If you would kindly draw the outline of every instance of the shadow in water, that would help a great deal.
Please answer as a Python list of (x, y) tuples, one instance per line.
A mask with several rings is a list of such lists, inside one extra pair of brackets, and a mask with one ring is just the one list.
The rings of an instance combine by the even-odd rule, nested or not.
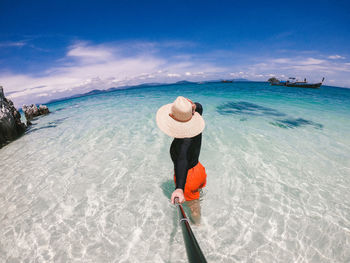
[(63, 118), (62, 118), (49, 122), (47, 123), (49, 124), (39, 127), (33, 127), (38, 125), (38, 123), (33, 123), (30, 127), (26, 132), (26, 134), (27, 134), (38, 131), (39, 130), (50, 128), (54, 128), (58, 125), (60, 124), (67, 119), (69, 118), (67, 117)]
[(283, 128), (294, 128), (306, 126), (312, 126), (317, 129), (322, 129), (323, 127), (323, 125), (312, 121), (301, 118), (288, 118), (286, 119), (278, 120), (275, 122), (270, 122), (272, 125)]
[(47, 125), (37, 128), (30, 128), (30, 129), (26, 131), (26, 135), (27, 134), (38, 131), (39, 130), (50, 128), (54, 128), (58, 126), (56, 125), (49, 125), (51, 124)]
[(172, 192), (176, 189), (175, 188), (174, 181), (172, 180), (168, 180), (164, 182), (163, 182), (161, 186), (161, 188), (163, 192), (164, 195), (170, 200)]
[(62, 118), (55, 120), (51, 122), (48, 123), (51, 125), (57, 125), (63, 123), (63, 121), (64, 121), (70, 117), (65, 117), (63, 118)]
[(286, 116), (286, 114), (274, 109), (262, 106), (252, 103), (244, 101), (241, 101), (237, 102), (228, 102), (221, 105), (217, 106), (217, 112), (223, 115), (235, 114), (239, 114), (255, 116), (272, 116), (279, 117)]
[(63, 107), (61, 108), (59, 108), (53, 111), (52, 113), (58, 112), (63, 110), (67, 108)]
[[(174, 207), (171, 212), (172, 214), (172, 219), (173, 227), (169, 237), (169, 249), (171, 249), (171, 248), (175, 241), (175, 237), (178, 231), (179, 223), (178, 218), (177, 209), (178, 208)], [(163, 193), (169, 201), (170, 202), (171, 195), (174, 190), (175, 190), (174, 181), (172, 180), (167, 180), (161, 184), (161, 188), (163, 192)], [(169, 251), (168, 256), (169, 254), (169, 262), (171, 262), (172, 261), (170, 257), (171, 257), (171, 251)]]
[[(274, 126), (287, 129), (290, 128), (295, 128), (307, 126), (311, 126), (317, 129), (322, 129), (323, 125), (312, 121), (301, 118), (297, 118), (289, 117), (284, 113), (274, 109), (262, 106), (252, 103), (244, 101), (240, 101), (238, 102), (228, 102), (217, 106), (217, 111), (219, 114), (226, 115), (234, 114), (237, 115), (261, 116), (278, 117), (285, 117), (285, 119), (277, 119), (273, 122), (269, 122)], [(247, 117), (242, 117), (239, 121), (247, 121)]]

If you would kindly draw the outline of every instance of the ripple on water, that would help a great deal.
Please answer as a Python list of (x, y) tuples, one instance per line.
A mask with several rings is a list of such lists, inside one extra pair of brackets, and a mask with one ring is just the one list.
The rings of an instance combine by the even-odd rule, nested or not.
[[(347, 105), (346, 96), (335, 105), (330, 105), (330, 96), (325, 102), (320, 96), (314, 104), (312, 92), (291, 95), (275, 90), (262, 94), (261, 84), (237, 84), (225, 85), (225, 90), (211, 83), (201, 90), (196, 86), (179, 86), (153, 89), (123, 91), (101, 96), (93, 96), (55, 103), (52, 108), (54, 113), (35, 120), (31, 132), (0, 150), (0, 262), (187, 262), (185, 250), (175, 208), (168, 201), (174, 188), (173, 169), (169, 154), (171, 139), (158, 130), (154, 117), (159, 106), (174, 100), (179, 92), (203, 104), (206, 123), (200, 160), (206, 168), (208, 181), (201, 200), (203, 220), (200, 227), (192, 228), (209, 262), (348, 262), (350, 258), (350, 178), (349, 147), (350, 121), (344, 110)], [(275, 124), (287, 129), (277, 128), (269, 123)]]

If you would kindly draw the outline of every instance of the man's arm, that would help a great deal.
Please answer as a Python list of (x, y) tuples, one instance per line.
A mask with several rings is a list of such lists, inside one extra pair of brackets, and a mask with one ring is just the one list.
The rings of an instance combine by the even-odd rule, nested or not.
[(195, 104), (195, 111), (199, 113), (201, 116), (203, 112), (203, 108), (201, 104), (197, 102), (193, 103)]
[(191, 138), (184, 138), (182, 144), (181, 144), (179, 153), (175, 166), (176, 188), (171, 197), (171, 202), (174, 203), (174, 199), (177, 197), (179, 198), (179, 202), (182, 203), (185, 201), (184, 194), (184, 190), (186, 182), (188, 169), (188, 161), (187, 157), (188, 149), (190, 145), (191, 141)]

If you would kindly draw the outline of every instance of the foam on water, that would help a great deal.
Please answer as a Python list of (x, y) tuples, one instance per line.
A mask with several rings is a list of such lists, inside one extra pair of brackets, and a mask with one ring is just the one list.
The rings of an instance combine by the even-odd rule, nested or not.
[(187, 262), (180, 228), (177, 222), (177, 211), (168, 201), (173, 188), (172, 175), (173, 169), (169, 154), (171, 139), (160, 132), (155, 123), (155, 113), (161, 105), (171, 102), (180, 94), (202, 103), (206, 122), (200, 159), (207, 171), (208, 181), (202, 200), (203, 224), (193, 230), (209, 262), (350, 262), (350, 256), (350, 94), (349, 90), (323, 87), (319, 90), (272, 87), (262, 83), (235, 83), (231, 84), (179, 85), (127, 90), (59, 102), (48, 106), (54, 113), (36, 120), (26, 135), (0, 150), (0, 261), (19, 262)]

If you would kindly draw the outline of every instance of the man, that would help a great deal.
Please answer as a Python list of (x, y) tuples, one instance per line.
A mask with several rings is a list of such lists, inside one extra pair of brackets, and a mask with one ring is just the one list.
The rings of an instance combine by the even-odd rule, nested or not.
[(170, 152), (171, 158), (174, 164), (174, 179), (176, 187), (171, 197), (171, 201), (174, 205), (174, 199), (178, 198), (180, 203), (186, 201), (191, 210), (191, 217), (195, 224), (199, 224), (201, 215), (199, 199), (200, 195), (199, 190), (206, 186), (206, 174), (205, 169), (198, 160), (201, 148), (202, 132), (205, 126), (205, 123), (202, 117), (202, 106), (198, 103), (194, 103), (190, 100), (180, 96), (173, 103), (162, 106), (157, 113), (156, 119), (158, 127), (166, 134), (174, 138), (170, 148)]

